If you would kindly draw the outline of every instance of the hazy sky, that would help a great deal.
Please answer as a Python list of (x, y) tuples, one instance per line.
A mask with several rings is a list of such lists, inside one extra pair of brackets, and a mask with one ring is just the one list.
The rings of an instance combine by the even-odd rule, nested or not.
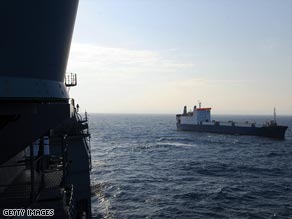
[(90, 0), (80, 0), (67, 71), (78, 73), (78, 86), (70, 89), (70, 94), (81, 107), (83, 111), (107, 113), (180, 113), (184, 105), (191, 107), (201, 101), (203, 107), (211, 106), (214, 114), (272, 114), (275, 105), (279, 114), (292, 114), (292, 0)]

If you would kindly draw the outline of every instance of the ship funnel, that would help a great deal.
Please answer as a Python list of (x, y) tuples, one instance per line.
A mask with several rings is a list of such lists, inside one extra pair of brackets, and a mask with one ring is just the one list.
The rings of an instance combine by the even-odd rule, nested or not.
[(187, 113), (187, 106), (184, 106), (183, 113), (185, 116)]
[(29, 99), (27, 100), (62, 99), (68, 99), (69, 97), (64, 84), (64, 78), (76, 14), (78, 4), (78, 0), (42, 0), (16, 1), (8, 0), (1, 2), (0, 13), (0, 21), (1, 31), (0, 40), (1, 44), (0, 57), (0, 99), (10, 100)]

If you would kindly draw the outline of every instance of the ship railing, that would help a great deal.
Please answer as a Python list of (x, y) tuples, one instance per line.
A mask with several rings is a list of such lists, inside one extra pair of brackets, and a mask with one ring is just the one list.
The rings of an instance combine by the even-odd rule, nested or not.
[(91, 171), (92, 167), (91, 152), (90, 140), (91, 136), (89, 133), (88, 129), (87, 127), (87, 131), (85, 134), (84, 131), (85, 130), (81, 130), (82, 135), (83, 135), (85, 146), (85, 147), (87, 154), (89, 162), (89, 168)]
[[(80, 130), (80, 131), (83, 136), (85, 144), (85, 147), (89, 161), (89, 168), (91, 171), (92, 167), (91, 153), (90, 140), (91, 136), (89, 132), (88, 126), (82, 126), (85, 128)], [(85, 123), (86, 125), (88, 121), (88, 115), (86, 111), (85, 114), (84, 118), (82, 117), (80, 113), (76, 112), (76, 118), (79, 123), (81, 124)]]
[[(14, 168), (23, 166), (19, 173), (10, 183), (0, 184), (0, 188), (4, 188), (4, 190), (0, 193), (6, 196), (6, 198), (12, 197), (16, 200), (14, 201), (23, 203), (23, 206), (26, 207), (33, 203), (37, 203), (40, 195), (44, 188), (45, 178), (45, 173), (48, 167), (46, 167), (45, 163), (48, 155), (33, 156), (33, 150), (31, 145), (30, 148), (30, 157), (25, 157), (25, 159), (21, 160), (14, 164), (5, 165), (1, 165), (0, 168)], [(0, 203), (4, 202), (7, 204), (5, 200), (1, 196)], [(15, 193), (15, 191), (21, 191), (21, 193)], [(27, 174), (30, 174), (30, 177), (27, 177)]]
[(64, 203), (66, 215), (68, 219), (75, 218), (74, 203), (74, 188), (72, 184), (70, 184), (65, 187), (65, 203)]
[(88, 154), (89, 162), (89, 168), (91, 171), (92, 167), (92, 163), (91, 152), (90, 137), (89, 138), (87, 142), (86, 141), (86, 146)]
[[(30, 198), (33, 203), (37, 198), (43, 188), (44, 184), (44, 177), (46, 173), (50, 172), (59, 171), (63, 169), (67, 164), (63, 158), (59, 157), (58, 158), (46, 153), (45, 149), (42, 149), (42, 152), (38, 151), (37, 153), (35, 150), (35, 142), (25, 149), (25, 153), (24, 158), (12, 164), (0, 165), (0, 169), (7, 168), (19, 168), (19, 175), (27, 171), (31, 176), (25, 180), (17, 180), (17, 182), (13, 181), (6, 184), (0, 184), (0, 188), (7, 188), (15, 186), (24, 186), (25, 188), (30, 190)], [(43, 148), (49, 145), (47, 141), (42, 141)], [(40, 146), (39, 146), (38, 150), (40, 150)], [(15, 180), (18, 177), (16, 176)], [(29, 186), (31, 187), (26, 187)]]
[[(80, 113), (79, 114), (75, 108), (74, 117), (77, 122), (76, 125), (72, 126), (74, 127), (68, 134), (69, 136), (64, 137), (65, 135), (61, 133), (60, 135), (61, 137), (61, 145), (66, 146), (61, 148), (65, 148), (64, 149), (63, 153), (67, 151), (66, 140), (67, 142), (67, 137), (72, 136), (82, 136), (84, 140), (84, 146), (88, 157), (89, 163), (89, 167), (90, 171), (92, 168), (91, 153), (90, 140), (91, 136), (89, 132), (88, 125), (88, 115), (85, 111), (85, 115), (84, 118), (82, 117)], [(74, 105), (74, 101), (72, 98), (71, 103), (73, 105)], [(66, 163), (68, 162), (64, 161), (64, 166), (68, 164)]]
[(245, 122), (233, 122), (235, 125), (243, 127), (259, 127), (262, 125), (260, 125), (255, 122), (251, 122), (247, 121)]
[(62, 164), (63, 169), (62, 167), (63, 173), (63, 183), (66, 184), (66, 179), (67, 179), (66, 177), (68, 172), (68, 168), (69, 166), (67, 158), (68, 158), (68, 144), (67, 140), (68, 136), (67, 134), (63, 134), (65, 135), (61, 136), (62, 154), (62, 162), (63, 166)]
[[(31, 186), (30, 189), (30, 196), (33, 200), (40, 192), (43, 178), (43, 173), (39, 168), (41, 164), (40, 163), (44, 157), (45, 156), (39, 156), (37, 157), (26, 157), (25, 160), (19, 160), (17, 164), (5, 165), (1, 165), (0, 168), (10, 168), (22, 166), (24, 167), (22, 171), (28, 170), (29, 168), (31, 177), (30, 176), (30, 181), (25, 181), (23, 182), (21, 181), (17, 183), (1, 184), (0, 187), (4, 187), (23, 186)], [(37, 170), (37, 168), (40, 174), (41, 178), (40, 177), (41, 181), (37, 188), (35, 188), (35, 170)]]
[(207, 125), (212, 125), (217, 124), (227, 126), (233, 126), (250, 127), (260, 127), (263, 125), (260, 125), (255, 122), (247, 122), (249, 121), (243, 122), (234, 122), (233, 120), (227, 121), (223, 121), (211, 120), (213, 121), (206, 122), (202, 122), (202, 124)]
[(76, 114), (76, 120), (80, 123), (84, 123), (88, 122), (88, 114), (86, 111), (84, 114), (84, 119), (82, 116), (79, 112), (76, 111), (75, 116)]
[(77, 74), (75, 73), (68, 73), (67, 75), (66, 73), (65, 80), (65, 86), (68, 87), (76, 86), (77, 84)]

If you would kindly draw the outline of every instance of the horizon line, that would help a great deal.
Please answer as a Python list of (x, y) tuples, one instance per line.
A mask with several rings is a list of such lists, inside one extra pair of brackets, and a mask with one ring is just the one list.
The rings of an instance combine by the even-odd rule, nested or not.
[[(116, 112), (88, 112), (87, 110), (87, 114), (104, 114), (121, 115), (174, 115), (174, 116), (178, 114), (179, 113), (157, 113), (135, 112), (131, 112), (127, 113), (123, 112), (118, 113)], [(215, 116), (275, 116), (272, 114), (265, 114), (267, 113), (261, 114), (257, 113), (253, 114), (249, 114), (233, 113), (234, 114), (226, 113), (218, 113), (214, 114), (211, 115)], [(277, 117), (286, 116), (292, 116), (292, 114), (277, 114)], [(83, 113), (80, 114), (84, 114), (84, 111)]]

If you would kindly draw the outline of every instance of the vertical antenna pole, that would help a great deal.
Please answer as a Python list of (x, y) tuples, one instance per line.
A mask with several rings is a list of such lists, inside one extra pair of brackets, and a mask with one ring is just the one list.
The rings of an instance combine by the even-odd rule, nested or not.
[(274, 106), (274, 121), (276, 124), (276, 108)]
[(199, 108), (201, 108), (201, 101), (197, 101), (199, 102)]

